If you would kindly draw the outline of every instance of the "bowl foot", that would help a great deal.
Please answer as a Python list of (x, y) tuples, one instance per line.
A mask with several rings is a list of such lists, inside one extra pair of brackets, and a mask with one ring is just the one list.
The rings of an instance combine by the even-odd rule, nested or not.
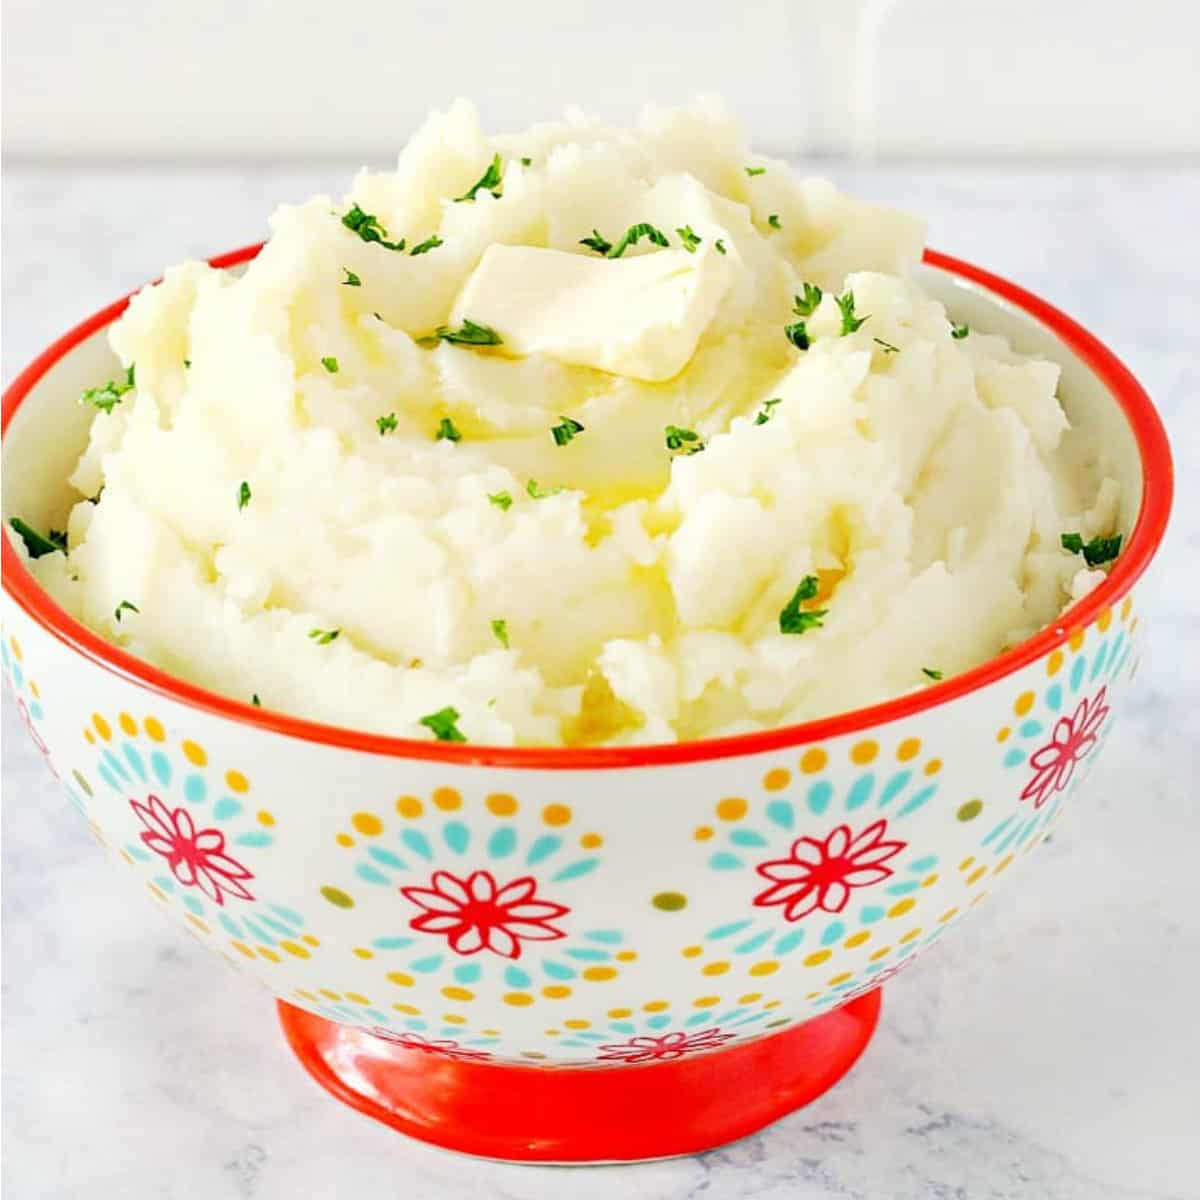
[(625, 1162), (687, 1154), (716, 1147), (751, 1133), (815, 1099), (841, 1079), (865, 1048), (877, 1023), (881, 994), (878, 989), (836, 1010), (789, 1029), (747, 1043), (670, 1061), (617, 1067), (541, 1067), (453, 1059), (398, 1045), (355, 1027), (332, 1022), (280, 1001), (277, 1008), (288, 1043), (309, 1073), (338, 1100), (410, 1136), (449, 1149), (494, 1159), (554, 1163)]

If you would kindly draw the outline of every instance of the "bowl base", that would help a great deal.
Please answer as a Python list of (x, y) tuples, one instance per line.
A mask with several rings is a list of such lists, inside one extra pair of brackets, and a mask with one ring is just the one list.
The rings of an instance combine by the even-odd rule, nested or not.
[(620, 1067), (551, 1067), (462, 1060), (398, 1045), (356, 1027), (335, 1023), (279, 1000), (279, 1017), (290, 1046), (310, 1074), (337, 1099), (409, 1136), (446, 1148), (491, 1159), (562, 1164), (636, 1161), (705, 1151), (749, 1134), (814, 1100), (845, 1076), (870, 1040), (878, 1019), (881, 992), (877, 989), (836, 1010), (770, 1036), (689, 1057)]

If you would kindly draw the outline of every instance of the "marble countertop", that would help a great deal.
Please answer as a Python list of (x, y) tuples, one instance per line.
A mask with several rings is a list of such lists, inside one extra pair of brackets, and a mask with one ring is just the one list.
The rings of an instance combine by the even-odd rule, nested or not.
[[(886, 989), (881, 1029), (856, 1070), (830, 1094), (760, 1134), (708, 1155), (616, 1169), (525, 1168), (472, 1161), (415, 1144), (337, 1104), (312, 1084), (284, 1047), (268, 997), (179, 934), (108, 865), (45, 772), (5, 695), (3, 785), (3, 1185), (14, 1200), (99, 1196), (135, 1200), (283, 1200), (351, 1196), (358, 1200), (548, 1200), (566, 1192), (576, 1200), (756, 1197), (760, 1200), (1160, 1200), (1199, 1196), (1194, 1138), (1200, 1125), (1200, 803), (1200, 297), (1199, 170), (1151, 169), (905, 168), (830, 170), (846, 186), (929, 214), (932, 244), (1026, 283), (1082, 320), (1121, 354), (1157, 399), (1174, 440), (1180, 487), (1142, 669), (1123, 722), (1070, 818), (1000, 898)], [(212, 254), (261, 237), (273, 201), (342, 187), (345, 167), (6, 169), (3, 297), (5, 382), (56, 334), (176, 259)]]

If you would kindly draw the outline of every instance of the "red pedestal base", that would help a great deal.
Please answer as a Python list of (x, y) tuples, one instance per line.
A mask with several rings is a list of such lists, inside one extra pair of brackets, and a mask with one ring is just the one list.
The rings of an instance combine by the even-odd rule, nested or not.
[(667, 1062), (621, 1067), (538, 1067), (452, 1060), (395, 1045), (354, 1027), (334, 1023), (280, 1001), (279, 1017), (292, 1050), (319, 1084), (343, 1102), (417, 1139), (469, 1154), (514, 1161), (570, 1163), (643, 1160), (703, 1151), (749, 1134), (815, 1099), (846, 1074), (869, 1041), (879, 1017), (880, 993), (878, 989), (834, 1011), (788, 1030), (744, 1044)]

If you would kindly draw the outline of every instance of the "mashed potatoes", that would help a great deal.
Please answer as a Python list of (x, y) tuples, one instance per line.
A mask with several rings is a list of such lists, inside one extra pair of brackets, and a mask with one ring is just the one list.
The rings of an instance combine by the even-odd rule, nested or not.
[(489, 139), (470, 104), (431, 116), (387, 174), (361, 173), (345, 201), (322, 197), (277, 211), (269, 244), (240, 276), (186, 263), (137, 296), (110, 338), (136, 386), (101, 390), (89, 445), (70, 481), (84, 498), (69, 517), (69, 555), (45, 553), (32, 566), (62, 604), (107, 638), (178, 675), (248, 702), (358, 729), (486, 743), (620, 743), (691, 739), (774, 726), (878, 701), (980, 663), (1044, 625), (1098, 576), (1060, 545), (1062, 532), (1111, 533), (1116, 485), (1066, 466), (1055, 365), (1016, 356), (1000, 339), (960, 328), (908, 278), (924, 243), (919, 221), (860, 202), (751, 152), (727, 117), (711, 107), (648, 112), (636, 130), (613, 129), (579, 117)]

